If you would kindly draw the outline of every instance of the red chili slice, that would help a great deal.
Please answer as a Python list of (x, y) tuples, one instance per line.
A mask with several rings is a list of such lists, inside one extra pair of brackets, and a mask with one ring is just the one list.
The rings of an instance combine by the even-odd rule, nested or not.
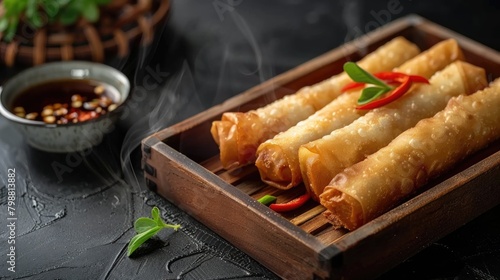
[(398, 87), (393, 90), (385, 97), (378, 99), (366, 104), (357, 107), (357, 109), (364, 110), (372, 109), (383, 106), (391, 102), (392, 102), (406, 93), (410, 88), (412, 84), (411, 77), (409, 76), (405, 76), (402, 82)]
[(389, 82), (394, 81), (398, 82), (402, 82), (405, 77), (410, 77), (411, 82), (420, 83), (424, 83), (429, 84), (429, 83), (428, 79), (422, 76), (416, 75), (409, 75), (404, 73), (396, 72), (380, 72), (375, 74), (374, 75), (374, 76), (382, 80)]
[(426, 78), (422, 76), (414, 75), (409, 75), (410, 81), (413, 83), (421, 83), (430, 84), (429, 80)]
[[(411, 82), (420, 83), (424, 83), (429, 84), (429, 80), (422, 76), (414, 75), (410, 75), (398, 72), (379, 72), (373, 75), (379, 79), (390, 84), (396, 84), (402, 83), (405, 77), (409, 77)], [(351, 82), (344, 86), (341, 90), (343, 92), (356, 89), (363, 87), (366, 83), (358, 82)]]
[(307, 202), (310, 198), (310, 194), (306, 193), (286, 203), (278, 204), (275, 203), (270, 205), (268, 207), (277, 212), (285, 212), (297, 209), (298, 208)]
[(364, 84), (366, 83), (356, 82), (352, 82), (347, 84), (343, 87), (342, 86), (341, 92), (344, 92), (360, 88), (366, 85)]

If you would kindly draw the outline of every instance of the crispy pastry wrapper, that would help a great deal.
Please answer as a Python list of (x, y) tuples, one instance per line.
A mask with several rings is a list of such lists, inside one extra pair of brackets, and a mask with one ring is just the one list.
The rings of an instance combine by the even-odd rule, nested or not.
[(338, 226), (353, 230), (382, 214), (413, 193), (430, 179), (446, 171), (466, 157), (500, 138), (500, 79), (496, 79), (488, 88), (468, 96), (462, 95), (451, 99), (445, 109), (430, 118), (422, 120), (414, 127), (407, 130), (394, 139), (390, 144), (369, 156), (364, 160), (346, 169), (334, 178), (321, 196), (321, 203), (328, 209), (326, 215), (328, 219)]
[[(245, 112), (227, 112), (223, 114), (221, 120), (212, 122), (211, 133), (220, 150), (220, 159), (223, 167), (227, 169), (234, 168), (254, 162), (256, 158), (255, 152), (260, 144), (301, 121), (339, 96), (343, 86), (350, 82), (350, 78), (343, 72), (326, 80), (311, 86), (305, 87), (294, 93), (258, 109)], [(388, 71), (401, 64), (419, 53), (418, 47), (402, 37), (397, 37), (379, 48), (359, 61), (359, 65), (370, 72)]]
[(355, 108), (360, 93), (356, 91), (343, 94), (305, 120), (300, 122), (296, 125), (268, 140), (263, 143), (258, 147), (256, 165), (258, 169), (262, 180), (272, 186), (282, 189), (288, 189), (297, 185), (302, 182), (302, 178), (299, 163), (298, 152), (300, 145), (319, 138), (337, 128), (343, 127), (363, 115), (365, 111), (360, 111)]
[(484, 69), (462, 62), (458, 60), (433, 76), (430, 81), (430, 85), (423, 84), (414, 86), (407, 94), (391, 104), (372, 110), (349, 125), (337, 130), (322, 138), (311, 142), (301, 147), (299, 151), (299, 157), (306, 187), (311, 193), (313, 198), (317, 198), (322, 193), (325, 186), (332, 180), (334, 176), (345, 168), (357, 163), (386, 145), (405, 130), (413, 126), (421, 119), (430, 117), (444, 108), (451, 97), (463, 94), (470, 94), (485, 87), (487, 83)]
[[(360, 90), (343, 94), (309, 117), (296, 125), (266, 141), (258, 147), (256, 164), (262, 180), (268, 184), (281, 189), (288, 189), (297, 185), (302, 182), (302, 174), (299, 159), (299, 150), (300, 146), (329, 134), (333, 131), (347, 125), (367, 113), (367, 111), (356, 109), (357, 101), (360, 95)], [(439, 43), (428, 50), (414, 57), (393, 71), (422, 76), (429, 78), (436, 72), (443, 69), (449, 64), (458, 59), (462, 59), (463, 55), (457, 42), (453, 38)], [(329, 181), (324, 182), (323, 188), (331, 180), (332, 176)]]

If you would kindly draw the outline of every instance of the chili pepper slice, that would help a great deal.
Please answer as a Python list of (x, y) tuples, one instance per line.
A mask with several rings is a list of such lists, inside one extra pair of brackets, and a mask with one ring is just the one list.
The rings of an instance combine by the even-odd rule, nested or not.
[(429, 80), (426, 78), (422, 76), (416, 75), (409, 75), (410, 81), (413, 83), (421, 83), (430, 84)]
[(274, 203), (269, 206), (271, 209), (277, 212), (285, 212), (289, 211), (294, 210), (305, 204), (310, 198), (310, 194), (306, 193), (288, 202), (279, 204)]
[(358, 82), (351, 82), (342, 87), (341, 92), (344, 92), (360, 88), (366, 85), (364, 84), (366, 83)]
[(378, 99), (366, 104), (357, 107), (357, 109), (361, 110), (365, 110), (372, 109), (383, 106), (395, 100), (405, 94), (410, 88), (412, 84), (412, 82), (410, 76), (406, 76), (403, 80), (402, 83), (385, 97)]
[[(393, 84), (398, 83), (396, 84), (402, 83), (405, 77), (409, 77), (411, 81), (411, 82), (418, 83), (423, 83), (428, 84), (430, 83), (428, 79), (422, 76), (416, 75), (410, 75), (398, 72), (379, 72), (373, 75), (375, 76), (375, 77), (384, 81), (390, 84)], [(352, 90), (357, 89), (362, 87), (366, 84), (365, 83), (359, 82), (351, 82), (344, 86), (341, 90), (343, 92)]]
[(374, 75), (374, 76), (382, 80), (389, 82), (395, 81), (398, 82), (402, 82), (405, 77), (409, 76), (411, 81), (411, 82), (418, 83), (424, 83), (429, 84), (429, 83), (428, 79), (422, 76), (416, 75), (409, 75), (404, 73), (396, 72), (379, 72), (375, 74)]

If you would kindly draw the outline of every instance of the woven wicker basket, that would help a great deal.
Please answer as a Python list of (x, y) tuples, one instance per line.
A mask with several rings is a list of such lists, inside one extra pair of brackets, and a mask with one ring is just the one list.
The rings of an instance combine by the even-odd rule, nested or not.
[(132, 45), (141, 41), (144, 45), (152, 42), (155, 30), (164, 20), (168, 13), (170, 6), (170, 0), (114, 0), (109, 5), (102, 7), (99, 22), (90, 23), (82, 19), (72, 26), (66, 27), (58, 25), (49, 25), (35, 32), (30, 30), (25, 24), (18, 29), (25, 32), (19, 32), (11, 42), (0, 42), (0, 59), (9, 67), (16, 65), (37, 65), (49, 61), (72, 60), (89, 60), (97, 62), (103, 62), (107, 55), (117, 55), (123, 57), (129, 53)]

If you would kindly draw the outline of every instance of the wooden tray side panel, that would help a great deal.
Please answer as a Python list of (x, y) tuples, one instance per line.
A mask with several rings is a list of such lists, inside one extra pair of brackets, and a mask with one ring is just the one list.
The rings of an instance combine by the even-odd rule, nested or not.
[(427, 21), (423, 21), (418, 24), (418, 33), (425, 34), (424, 37), (428, 44), (433, 44), (445, 38), (453, 38), (457, 40), (464, 53), (466, 61), (470, 63), (481, 67), (485, 69), (489, 82), (496, 78), (500, 77), (500, 56), (498, 52), (490, 48), (476, 42), (460, 34), (431, 22)]
[[(214, 231), (240, 249), (256, 259), (277, 274), (288, 279), (323, 279), (330, 278), (331, 260), (338, 251), (330, 249), (325, 251), (326, 246), (304, 232), (298, 231), (287, 221), (250, 197), (244, 196), (236, 189), (228, 191), (221, 187), (224, 183), (215, 177), (216, 183), (212, 183), (213, 178), (206, 177), (201, 170), (193, 171), (187, 162), (188, 158), (178, 158), (176, 151), (159, 141), (151, 147), (149, 156), (144, 159), (146, 178), (149, 186), (160, 186), (155, 191)], [(329, 255), (323, 255), (328, 250)]]

